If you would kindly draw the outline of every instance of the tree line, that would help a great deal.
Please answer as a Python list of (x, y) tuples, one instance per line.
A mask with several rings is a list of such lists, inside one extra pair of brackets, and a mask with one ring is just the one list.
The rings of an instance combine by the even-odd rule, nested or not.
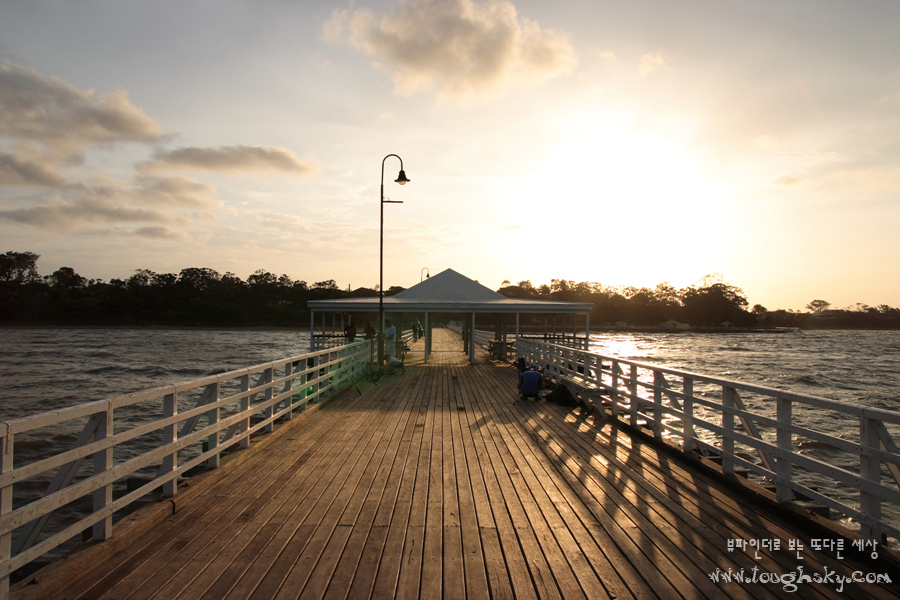
[(696, 284), (678, 289), (665, 281), (654, 287), (613, 287), (594, 282), (578, 282), (562, 279), (552, 279), (550, 284), (536, 286), (530, 281), (521, 281), (516, 284), (504, 281), (498, 291), (507, 297), (586, 302), (594, 303), (590, 323), (604, 326), (620, 324), (645, 327), (659, 327), (664, 324), (676, 328), (675, 323), (684, 323), (692, 327), (725, 328), (762, 327), (843, 328), (900, 329), (900, 309), (883, 304), (876, 307), (859, 304), (852, 308), (830, 309), (830, 303), (815, 299), (806, 306), (808, 312), (780, 309), (768, 309), (758, 303), (751, 307), (742, 289), (724, 281), (721, 275), (713, 274), (703, 278)]
[[(87, 279), (66, 266), (48, 275), (40, 276), (37, 266), (39, 254), (11, 251), (0, 255), (0, 323), (228, 325), (306, 326), (309, 321), (308, 300), (376, 295), (375, 289), (341, 290), (334, 280), (309, 283), (259, 269), (244, 280), (229, 271), (223, 274), (209, 268), (186, 268), (175, 274), (139, 269), (126, 279)], [(507, 297), (594, 303), (591, 322), (595, 326), (627, 325), (649, 327), (675, 321), (697, 327), (815, 327), (900, 328), (900, 310), (884, 305), (874, 307), (862, 305), (834, 311), (826, 301), (814, 300), (807, 307), (808, 313), (786, 310), (769, 310), (758, 304), (750, 308), (742, 289), (710, 275), (693, 286), (678, 289), (664, 282), (654, 288), (610, 287), (598, 283), (553, 279), (550, 284), (536, 285), (527, 280), (512, 284), (505, 280), (498, 291)], [(387, 296), (403, 290), (394, 286), (384, 291)]]

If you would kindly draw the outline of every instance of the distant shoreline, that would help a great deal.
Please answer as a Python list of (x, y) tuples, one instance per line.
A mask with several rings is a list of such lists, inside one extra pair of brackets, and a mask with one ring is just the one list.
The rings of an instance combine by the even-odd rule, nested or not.
[(74, 329), (111, 330), (143, 330), (162, 331), (171, 330), (200, 331), (226, 330), (241, 331), (286, 331), (309, 332), (309, 326), (283, 326), (261, 325), (257, 326), (247, 325), (197, 325), (141, 324), (86, 324), (18, 323), (0, 323), (0, 329)]
[[(140, 324), (89, 324), (19, 323), (0, 323), (0, 329), (43, 329), (84, 330), (177, 331), (261, 331), (309, 333), (310, 329), (306, 326), (238, 325)], [(699, 327), (687, 329), (677, 329), (646, 326), (599, 326), (591, 328), (591, 333), (654, 333), (673, 334), (746, 333), (777, 334), (798, 333), (816, 331), (900, 331), (897, 327), (793, 327), (773, 328)], [(546, 332), (521, 332), (525, 335), (542, 335)]]

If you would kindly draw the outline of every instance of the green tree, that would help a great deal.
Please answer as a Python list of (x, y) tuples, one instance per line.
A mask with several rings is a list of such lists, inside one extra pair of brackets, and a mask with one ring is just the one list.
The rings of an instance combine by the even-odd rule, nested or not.
[(724, 283), (715, 283), (701, 287), (693, 286), (682, 291), (682, 300), (686, 317), (692, 325), (717, 326), (727, 323), (737, 326), (751, 325), (755, 318), (745, 310), (749, 303), (740, 288)]
[(812, 301), (806, 305), (806, 309), (810, 312), (815, 313), (822, 313), (829, 309), (831, 305), (830, 303), (824, 300), (817, 299)]
[(37, 272), (36, 264), (40, 256), (31, 252), (17, 252), (9, 251), (4, 254), (0, 255), (0, 283), (4, 283), (21, 284), (39, 281), (39, 276)]

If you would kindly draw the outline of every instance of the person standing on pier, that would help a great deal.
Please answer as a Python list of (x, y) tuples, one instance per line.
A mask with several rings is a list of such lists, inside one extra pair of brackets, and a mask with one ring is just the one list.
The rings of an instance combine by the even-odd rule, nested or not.
[(395, 356), (395, 349), (396, 329), (392, 324), (392, 320), (388, 319), (385, 322), (384, 338), (385, 342), (385, 352), (389, 360)]

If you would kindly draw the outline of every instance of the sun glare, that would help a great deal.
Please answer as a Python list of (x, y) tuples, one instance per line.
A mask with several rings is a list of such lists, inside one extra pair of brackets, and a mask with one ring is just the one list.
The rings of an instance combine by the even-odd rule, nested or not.
[(697, 277), (709, 252), (710, 235), (726, 218), (722, 203), (723, 188), (707, 178), (703, 166), (692, 154), (689, 142), (651, 130), (606, 123), (587, 123), (574, 130), (566, 127), (532, 172), (513, 186), (510, 199), (518, 208), (544, 217), (533, 221), (538, 224), (554, 223), (567, 232), (566, 244), (573, 252), (595, 257), (615, 255), (614, 261), (626, 261), (628, 265), (606, 262), (602, 272), (639, 285), (638, 280), (663, 281)]

